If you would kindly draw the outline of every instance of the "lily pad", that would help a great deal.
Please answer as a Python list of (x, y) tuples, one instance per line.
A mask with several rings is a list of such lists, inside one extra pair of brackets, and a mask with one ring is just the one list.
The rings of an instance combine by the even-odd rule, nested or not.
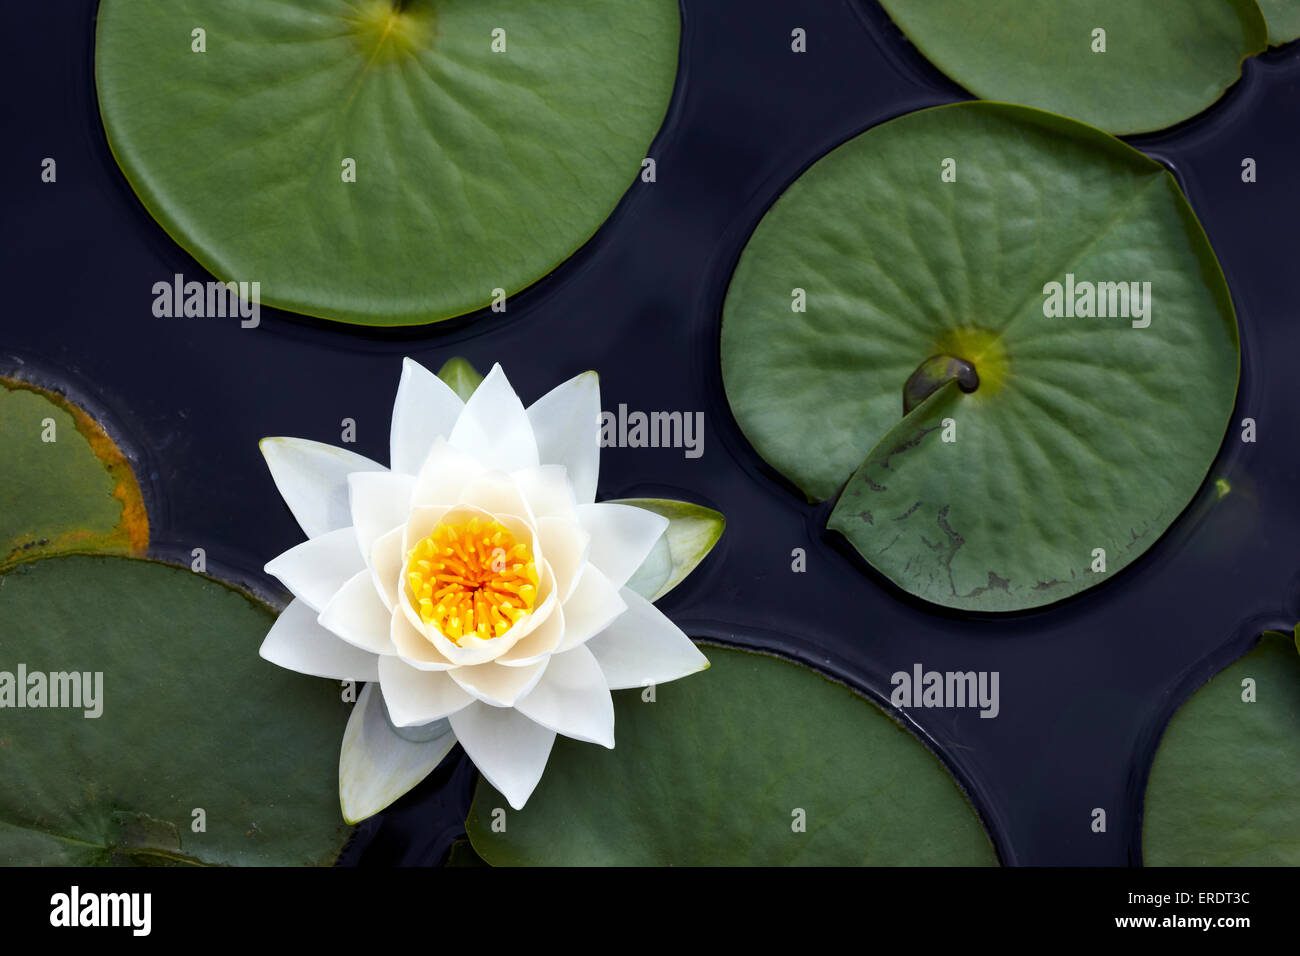
[(1239, 78), (1242, 59), (1267, 48), (1268, 30), (1256, 0), (979, 0), (881, 0), (882, 5), (917, 48), (944, 73), (979, 97), (1020, 103), (1064, 114), (1120, 134), (1161, 129), (1191, 117), (1214, 103)]
[[(194, 864), (301, 865), (331, 863), (350, 832), (339, 816), (336, 753), (349, 713), (338, 686), (272, 667), (258, 657), (257, 649), (275, 617), (270, 609), (233, 589), (193, 572), (147, 561), (105, 556), (65, 556), (21, 565), (0, 579), (0, 767), (0, 865)], [(96, 673), (81, 686), (97, 688), (94, 705), (53, 708), (53, 681), (36, 709), (33, 674)], [(27, 707), (15, 708), (19, 667), (28, 674)]]
[(1143, 827), (1143, 858), (1146, 865), (1199, 866), (1300, 865), (1300, 631), (1295, 635), (1267, 632), (1255, 649), (1217, 675), (1193, 695), (1171, 719), (1155, 757), (1147, 787)]
[(148, 547), (148, 521), (137, 480), (128, 460), (102, 428), (85, 412), (60, 395), (17, 380), (0, 378), (0, 570), (19, 562), (68, 551), (105, 551), (141, 554)]
[(668, 527), (642, 564), (628, 581), (626, 585), (651, 602), (664, 596), (686, 578), (710, 552), (725, 530), (725, 517), (717, 511), (689, 503), (668, 499), (619, 499), (615, 503), (633, 506), (659, 514), (669, 520)]
[[(910, 114), (861, 134), (819, 161), (779, 199), (760, 224), (738, 264), (725, 305), (722, 339), (723, 381), (737, 421), (761, 455), (815, 500), (841, 493), (830, 521), (875, 568), (907, 591), (938, 605), (998, 612), (1052, 603), (1098, 583), (1144, 553), (1192, 499), (1221, 444), (1236, 394), (1240, 350), (1231, 298), (1212, 249), (1171, 174), (1139, 152), (1088, 126), (1035, 110), (1002, 104), (964, 103)], [(1077, 280), (1070, 304), (1081, 306), (1089, 284), (1094, 314), (1104, 305), (1109, 317), (1048, 316), (1053, 300)], [(972, 364), (978, 382), (963, 381), (962, 362)]]
[(1267, 21), (1270, 42), (1276, 46), (1300, 37), (1300, 4), (1293, 0), (1259, 0), (1259, 4)]
[(475, 851), (492, 865), (992, 865), (996, 857), (975, 813), (936, 757), (869, 700), (804, 668), (766, 655), (709, 647), (710, 670), (694, 678), (657, 687), (650, 702), (648, 690), (616, 692), (617, 745), (613, 751), (558, 737), (544, 778), (522, 811), (510, 811), (506, 800), (481, 780), (466, 825)]
[(261, 302), (311, 315), (365, 325), (412, 325), (469, 313), (493, 302), (495, 288), (512, 294), (546, 275), (592, 236), (637, 177), (672, 96), (681, 20), (676, 0), (550, 0), (544, 4), (497, 0), (197, 0), (102, 0), (94, 50), (99, 103), (110, 147), (137, 196), (168, 233), (221, 281), (260, 282)]

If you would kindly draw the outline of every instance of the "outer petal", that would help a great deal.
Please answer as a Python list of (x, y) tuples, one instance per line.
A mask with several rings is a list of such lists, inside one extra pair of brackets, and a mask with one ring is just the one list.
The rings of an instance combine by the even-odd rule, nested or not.
[(515, 706), (518, 711), (539, 724), (565, 736), (614, 748), (614, 712), (612, 699), (604, 674), (592, 653), (585, 647), (580, 647), (552, 656), (541, 680), (533, 691), (516, 702)]
[(573, 518), (577, 500), (566, 470), (562, 465), (544, 464), (538, 467), (514, 471), (511, 475), (529, 505), (530, 512), (538, 518), (545, 517)]
[(262, 643), (259, 653), (261, 657), (277, 665), (300, 673), (339, 680), (368, 681), (378, 680), (377, 656), (345, 642), (318, 624), (316, 612), (300, 599), (294, 599), (281, 614)]
[(348, 643), (373, 654), (392, 655), (396, 653), (390, 637), (391, 613), (384, 605), (375, 587), (372, 575), (368, 569), (364, 569), (347, 581), (321, 612), (318, 619), (319, 624)]
[(415, 669), (395, 657), (382, 657), (379, 662), (379, 680), (392, 724), (397, 727), (420, 726), (448, 716), (470, 704), (474, 699), (443, 671), (430, 671)]
[(612, 690), (639, 687), (672, 681), (706, 669), (710, 663), (684, 633), (646, 599), (626, 588), (620, 593), (629, 609), (611, 625), (593, 638), (585, 645), (597, 659)]
[(566, 468), (578, 502), (585, 504), (594, 501), (597, 485), (599, 462), (600, 419), (601, 415), (598, 377), (595, 372), (585, 372), (558, 386), (538, 400), (527, 411), (535, 433), (540, 461), (544, 464), (559, 464)]
[(584, 643), (613, 623), (626, 611), (627, 605), (619, 591), (593, 564), (587, 564), (584, 569), (573, 594), (563, 606), (565, 617), (565, 632), (557, 649), (558, 654)]
[(450, 444), (471, 454), (486, 467), (507, 472), (537, 466), (539, 462), (536, 441), (529, 418), (520, 400), (498, 363), (479, 385), (467, 402), (449, 438)]
[(419, 783), (440, 763), (456, 742), (448, 722), (442, 721), (429, 729), (429, 739), (421, 741), (408, 740), (396, 734), (386, 717), (384, 699), (376, 684), (367, 684), (355, 705), (344, 734), (339, 763), (339, 788), (342, 813), (347, 823), (354, 824), (384, 809)]
[(511, 707), (521, 697), (532, 691), (548, 666), (548, 656), (530, 665), (508, 667), (492, 662), (474, 666), (456, 668), (448, 672), (449, 676), (467, 693), (487, 704), (498, 707)]
[(315, 537), (351, 524), (347, 487), (347, 475), (354, 472), (384, 471), (383, 466), (345, 449), (305, 439), (275, 437), (262, 439), (260, 446), (278, 490), (305, 533), (310, 537)]
[(393, 410), (390, 432), (390, 462), (393, 472), (416, 475), (437, 438), (449, 436), (465, 404), (455, 392), (435, 374), (410, 358), (404, 358), (401, 376)]
[(273, 575), (295, 596), (317, 611), (321, 610), (346, 581), (366, 566), (351, 528), (341, 528), (303, 542), (278, 556), (265, 566), (266, 573)]
[(590, 562), (600, 568), (615, 586), (621, 588), (642, 564), (669, 525), (669, 520), (661, 515), (633, 506), (604, 502), (581, 505), (577, 508), (578, 520), (591, 535)]
[(376, 540), (393, 529), (405, 524), (411, 512), (410, 504), (415, 481), (413, 476), (389, 472), (381, 473), (360, 472), (348, 475), (349, 501), (351, 522), (355, 529), (358, 545), (364, 555), (369, 555)]
[(503, 794), (514, 809), (521, 809), (541, 778), (554, 741), (555, 733), (530, 720), (513, 709), (492, 707), (481, 702), (476, 702), (448, 718), (457, 738), (484, 777)]

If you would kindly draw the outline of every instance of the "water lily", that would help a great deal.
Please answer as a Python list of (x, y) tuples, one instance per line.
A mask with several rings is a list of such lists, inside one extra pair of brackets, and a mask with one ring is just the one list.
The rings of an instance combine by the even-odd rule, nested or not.
[(486, 779), (517, 809), (523, 806), (543, 774), (556, 734), (613, 748), (615, 719), (610, 690), (670, 681), (705, 669), (709, 663), (682, 631), (627, 583), (660, 543), (670, 522), (654, 512), (625, 504), (595, 501), (599, 460), (599, 388), (595, 373), (579, 374), (525, 408), (498, 364), (465, 401), (439, 377), (407, 358), (391, 416), (390, 469), (342, 448), (300, 439), (268, 438), (261, 445), (274, 482), (308, 538), (265, 566), (294, 596), (261, 646), (261, 657), (293, 671), (343, 681), (369, 682), (350, 719), (339, 767), (344, 816), (352, 822), (378, 811), (418, 782), (458, 740)]

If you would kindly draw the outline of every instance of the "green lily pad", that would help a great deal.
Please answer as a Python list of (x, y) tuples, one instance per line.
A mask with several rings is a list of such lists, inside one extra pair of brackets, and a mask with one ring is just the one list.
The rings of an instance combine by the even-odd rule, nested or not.
[[(1032, 109), (1001, 104), (965, 103), (910, 114), (863, 133), (816, 163), (779, 199), (760, 224), (738, 264), (725, 305), (721, 344), (724, 385), (740, 426), (762, 456), (815, 500), (841, 493), (830, 521), (875, 568), (907, 591), (936, 604), (987, 612), (1049, 604), (1098, 583), (1144, 553), (1193, 498), (1223, 439), (1236, 392), (1240, 350), (1231, 298), (1210, 245), (1171, 174), (1142, 154), (1093, 128)], [(1075, 282), (1124, 284), (1102, 294), (1109, 317), (1048, 317), (1055, 284)], [(1134, 281), (1147, 311), (1123, 305)], [(961, 366), (969, 362), (979, 381), (971, 392)]]
[(725, 528), (725, 517), (717, 511), (685, 502), (661, 499), (621, 499), (614, 502), (648, 510), (668, 519), (670, 525), (626, 585), (651, 602), (657, 601), (684, 580), (708, 554), (720, 538)]
[(540, 784), (522, 811), (513, 810), (485, 780), (479, 783), (466, 825), (475, 851), (492, 865), (995, 865), (995, 855), (974, 811), (935, 756), (873, 703), (805, 668), (765, 655), (707, 647), (711, 669), (688, 680), (655, 687), (653, 702), (646, 701), (649, 690), (615, 692), (616, 746), (613, 752), (559, 736)]
[(1295, 635), (1266, 632), (1255, 649), (1217, 675), (1193, 695), (1172, 718), (1161, 741), (1150, 773), (1143, 819), (1143, 856), (1145, 865), (1199, 866), (1300, 865), (1300, 628)]
[(1276, 46), (1300, 37), (1300, 4), (1293, 0), (1259, 0), (1259, 4), (1267, 21), (1270, 42)]
[(883, 7), (918, 49), (944, 73), (979, 97), (1019, 103), (1061, 113), (1117, 133), (1133, 133), (1164, 128), (1191, 117), (1214, 103), (1239, 77), (1242, 59), (1267, 48), (1268, 30), (1256, 0), (982, 0), (881, 0)]
[(255, 0), (102, 0), (94, 50), (99, 103), (110, 147), (137, 196), (168, 233), (221, 281), (260, 282), (261, 302), (315, 316), (368, 325), (412, 325), (468, 313), (494, 302), (494, 289), (511, 295), (544, 276), (591, 237), (636, 178), (666, 112), (675, 78), (681, 17), (675, 0), (552, 0), (540, 4), (493, 0)]
[(0, 378), (0, 570), (20, 562), (68, 551), (103, 551), (142, 554), (149, 541), (148, 521), (139, 487), (128, 459), (94, 420), (64, 397), (18, 380)]
[[(301, 865), (331, 863), (350, 832), (339, 816), (336, 755), (349, 713), (338, 686), (276, 668), (259, 659), (257, 650), (275, 616), (268, 607), (200, 574), (152, 562), (109, 556), (65, 556), (23, 564), (0, 579), (0, 808), (0, 865), (196, 864)], [(24, 709), (15, 709), (19, 666), (30, 675), (57, 673), (102, 674), (94, 706), (53, 708), (49, 690), (37, 710), (31, 684)]]

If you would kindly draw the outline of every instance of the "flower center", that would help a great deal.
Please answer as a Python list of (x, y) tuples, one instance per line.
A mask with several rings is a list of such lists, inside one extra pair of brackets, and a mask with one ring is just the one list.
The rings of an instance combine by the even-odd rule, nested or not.
[(516, 622), (532, 612), (536, 599), (539, 578), (530, 547), (499, 522), (474, 518), (456, 523), (441, 523), (408, 552), (405, 573), (407, 583), (421, 619), (458, 645), (464, 636), (488, 639), (501, 636)]

